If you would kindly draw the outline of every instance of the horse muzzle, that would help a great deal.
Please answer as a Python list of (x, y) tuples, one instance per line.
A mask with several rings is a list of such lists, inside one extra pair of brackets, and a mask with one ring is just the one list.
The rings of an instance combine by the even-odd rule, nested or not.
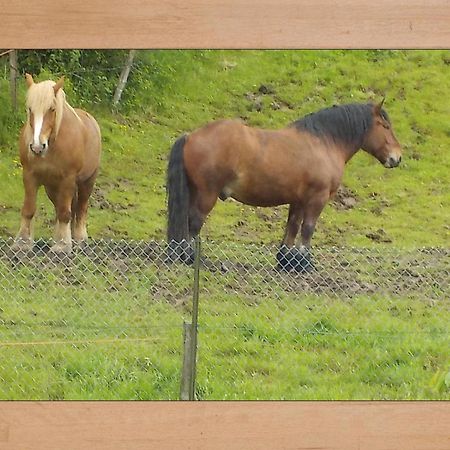
[(384, 167), (389, 168), (393, 168), (398, 167), (401, 161), (401, 156), (389, 156), (384, 163)]
[(29, 147), (31, 152), (39, 156), (43, 156), (46, 152), (48, 148), (48, 144), (46, 143), (45, 143), (37, 145), (31, 143)]

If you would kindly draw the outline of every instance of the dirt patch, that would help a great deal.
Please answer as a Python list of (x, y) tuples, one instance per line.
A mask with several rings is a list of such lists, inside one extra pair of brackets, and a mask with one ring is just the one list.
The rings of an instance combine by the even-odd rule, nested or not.
[(254, 92), (247, 92), (244, 97), (250, 102), (249, 109), (251, 111), (262, 111), (264, 106), (263, 99), (265, 97), (271, 97), (270, 108), (274, 110), (290, 110), (294, 109), (294, 105), (276, 95), (275, 89), (272, 85), (268, 84), (263, 84)]
[(109, 209), (115, 211), (124, 210), (128, 210), (136, 205), (133, 204), (123, 205), (109, 201), (106, 197), (108, 192), (104, 189), (94, 185), (94, 189), (90, 197), (89, 202), (90, 207), (102, 210)]
[(370, 209), (371, 213), (377, 216), (381, 216), (383, 214), (383, 210), (380, 206), (376, 206)]
[[(358, 295), (414, 296), (425, 299), (443, 299), (448, 291), (449, 249), (425, 249), (399, 252), (394, 249), (339, 249), (335, 247), (313, 251), (312, 258), (315, 268), (307, 273), (288, 272), (277, 270), (276, 247), (268, 249), (254, 246), (250, 248), (223, 249), (206, 245), (201, 261), (201, 272), (206, 281), (201, 285), (205, 292), (218, 292), (222, 289), (236, 293), (241, 298), (259, 302), (267, 296), (276, 298), (288, 295), (303, 296), (308, 294), (350, 299)], [(15, 267), (27, 265), (33, 268), (39, 267), (38, 273), (54, 272), (64, 285), (84, 285), (86, 267), (90, 267), (101, 277), (108, 277), (108, 290), (121, 291), (129, 282), (137, 277), (148, 281), (149, 294), (153, 298), (168, 301), (179, 308), (188, 305), (192, 292), (192, 267), (178, 261), (171, 263), (167, 258), (167, 245), (158, 242), (90, 241), (85, 245), (75, 248), (72, 255), (57, 260), (48, 253), (51, 242), (37, 241), (32, 253), (19, 258), (11, 255), (9, 249), (11, 241), (0, 242), (0, 259)]]
[(341, 210), (346, 210), (351, 209), (355, 207), (358, 201), (356, 194), (349, 188), (344, 186), (340, 186), (337, 191), (331, 203), (336, 209)]
[(258, 88), (258, 92), (261, 94), (266, 95), (271, 95), (275, 94), (275, 90), (274, 87), (269, 84), (267, 85), (263, 84)]
[[(276, 297), (291, 294), (303, 296), (309, 294), (350, 299), (356, 296), (376, 294), (390, 296), (416, 296), (420, 298), (442, 298), (442, 294), (448, 289), (448, 281), (445, 274), (445, 263), (443, 259), (445, 251), (437, 250), (420, 255), (415, 252), (408, 254), (390, 254), (386, 251), (381, 255), (368, 250), (359, 252), (329, 251), (313, 257), (316, 269), (308, 273), (284, 272), (276, 269), (274, 256), (266, 261), (253, 264), (223, 259), (205, 258), (202, 262), (203, 266), (202, 270), (210, 273), (209, 278), (212, 287), (214, 278), (218, 282), (225, 276), (228, 290), (239, 292), (243, 298), (257, 298), (259, 303), (264, 296)], [(439, 266), (437, 271), (429, 272), (430, 260)]]
[(272, 101), (270, 105), (272, 109), (277, 110), (293, 110), (294, 108), (294, 106), (290, 103), (280, 98), (275, 96), (273, 101)]
[(94, 208), (103, 210), (106, 209), (114, 209), (114, 205), (106, 199), (106, 191), (103, 189), (97, 186), (95, 186), (90, 198), (90, 206)]
[(381, 228), (376, 231), (367, 233), (366, 236), (368, 238), (375, 242), (390, 243), (392, 242), (392, 239), (387, 236), (386, 232), (382, 229)]
[(261, 112), (263, 108), (263, 104), (262, 95), (255, 94), (255, 93), (250, 92), (245, 94), (245, 98), (250, 102), (249, 109), (250, 111), (254, 111)]

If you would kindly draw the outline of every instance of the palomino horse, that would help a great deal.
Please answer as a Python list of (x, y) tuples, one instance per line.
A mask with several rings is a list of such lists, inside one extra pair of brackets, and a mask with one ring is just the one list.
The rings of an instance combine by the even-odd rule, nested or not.
[[(388, 115), (382, 108), (382, 103), (378, 104), (351, 104), (327, 108), (306, 116), (287, 127), (276, 131), (251, 128), (237, 121), (225, 120), (214, 122), (178, 139), (171, 150), (167, 178), (168, 200), (168, 240), (171, 248), (179, 248), (179, 243), (188, 242), (199, 233), (206, 218), (218, 199), (224, 200), (230, 197), (244, 204), (267, 207), (285, 204), (290, 204), (287, 224), (283, 241), (277, 257), (280, 267), (286, 270), (293, 269), (301, 272), (312, 268), (309, 249), (317, 220), (327, 202), (336, 192), (342, 178), (345, 165), (360, 148), (377, 158), (387, 168), (397, 167), (401, 160), (401, 146), (394, 135)], [(296, 248), (294, 244), (301, 224), (301, 248)], [(180, 257), (179, 253), (172, 251), (171, 257)]]
[(85, 111), (72, 108), (66, 101), (62, 87), (65, 78), (60, 79), (57, 83), (50, 81), (35, 83), (31, 75), (26, 74), (28, 88), (26, 100), (27, 110), (27, 121), (22, 129), (19, 140), (20, 158), (23, 169), (23, 182), (25, 190), (25, 197), (21, 214), (21, 225), (13, 249), (18, 250), (28, 250), (33, 246), (32, 221), (36, 208), (36, 199), (38, 188), (43, 184), (49, 198), (55, 206), (56, 222), (54, 237), (55, 243), (51, 249), (55, 254), (70, 253), (72, 246), (72, 236), (75, 241), (83, 241), (87, 239), (86, 220), (88, 205), (88, 200), (93, 188), (99, 166), (101, 149), (101, 136), (99, 127), (95, 119)]

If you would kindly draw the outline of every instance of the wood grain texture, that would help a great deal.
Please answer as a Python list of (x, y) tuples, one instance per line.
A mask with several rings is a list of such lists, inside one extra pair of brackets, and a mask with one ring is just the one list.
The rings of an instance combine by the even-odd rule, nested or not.
[(33, 1), (25, 0), (0, 0), (0, 21), (1, 25), (0, 48), (284, 48), (450, 48), (450, 0), (214, 0), (172, 0), (168, 1), (144, 0), (92, 0), (88, 1), (48, 0)]
[(0, 449), (17, 450), (124, 449), (203, 449), (226, 450), (241, 449), (356, 450), (360, 449), (369, 450), (448, 450), (450, 446), (450, 404), (441, 402), (206, 402), (35, 402), (2, 403), (0, 411)]
[[(0, 48), (327, 48), (450, 48), (450, 0), (187, 0), (88, 0), (75, 2), (66, 0), (0, 0)], [(251, 449), (416, 450), (448, 450), (450, 446), (450, 403), (426, 402), (253, 402), (226, 403), (106, 402), (98, 403), (2, 402), (0, 406), (0, 449), (16, 450), (127, 449)]]

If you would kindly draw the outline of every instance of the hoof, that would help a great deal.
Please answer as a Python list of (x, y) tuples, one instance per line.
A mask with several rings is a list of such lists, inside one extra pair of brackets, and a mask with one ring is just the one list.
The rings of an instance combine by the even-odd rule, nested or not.
[(84, 251), (87, 247), (88, 249), (88, 241), (87, 239), (84, 239), (80, 240), (73, 240), (73, 249)]
[(34, 244), (32, 239), (18, 238), (14, 241), (14, 242), (10, 249), (12, 253), (12, 254), (17, 255), (15, 256), (21, 255), (25, 256), (33, 251), (33, 246)]
[(69, 256), (71, 256), (72, 252), (72, 244), (61, 241), (54, 244), (50, 249), (49, 254), (53, 257), (57, 259), (63, 259)]
[(51, 247), (49, 242), (47, 240), (39, 239), (37, 241), (36, 239), (33, 249), (33, 253), (37, 255), (41, 255), (45, 254), (49, 252)]
[(294, 271), (298, 273), (306, 273), (314, 270), (314, 266), (312, 261), (311, 254), (310, 250), (305, 247), (297, 248), (288, 248), (283, 245), (277, 253), (278, 269), (282, 270), (287, 272)]
[(180, 242), (174, 241), (169, 242), (166, 255), (165, 262), (168, 264), (179, 261), (183, 262), (189, 265), (193, 264), (195, 257), (194, 250), (191, 244), (185, 240)]

